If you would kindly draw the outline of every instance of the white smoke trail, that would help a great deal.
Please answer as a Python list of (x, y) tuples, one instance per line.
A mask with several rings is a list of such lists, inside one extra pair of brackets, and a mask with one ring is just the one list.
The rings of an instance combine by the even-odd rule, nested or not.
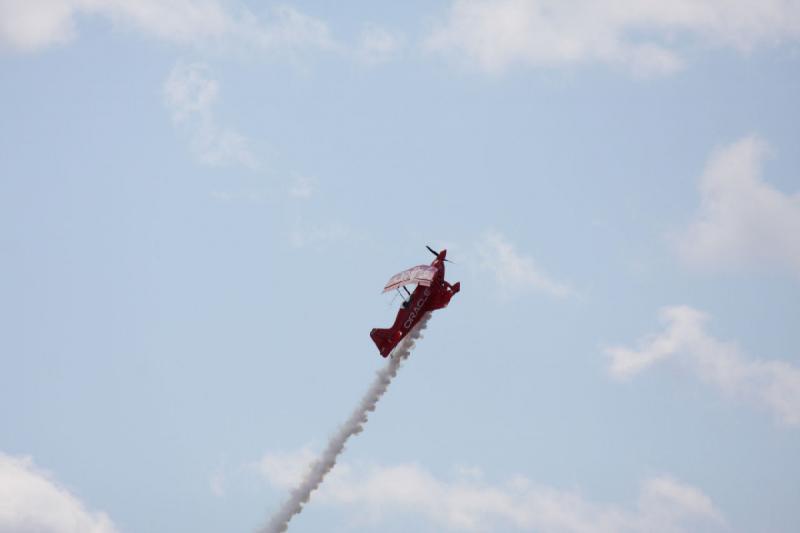
[(341, 454), (348, 439), (362, 431), (368, 419), (368, 413), (375, 410), (376, 405), (397, 373), (401, 364), (410, 354), (416, 340), (422, 337), (421, 333), (427, 326), (431, 314), (427, 313), (394, 351), (387, 365), (377, 373), (376, 379), (355, 410), (338, 432), (333, 435), (319, 460), (314, 463), (303, 481), (291, 494), (289, 499), (273, 516), (269, 522), (259, 533), (278, 533), (286, 531), (291, 518), (301, 512), (304, 504), (308, 502), (313, 491), (317, 489), (325, 477), (336, 464), (337, 457)]

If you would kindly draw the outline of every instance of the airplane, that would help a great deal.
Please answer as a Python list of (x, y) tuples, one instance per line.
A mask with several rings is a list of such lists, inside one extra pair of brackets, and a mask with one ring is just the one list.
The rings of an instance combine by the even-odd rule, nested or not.
[[(430, 265), (419, 265), (398, 273), (389, 280), (383, 289), (384, 293), (396, 289), (399, 293), (401, 286), (409, 296), (407, 301), (404, 296), (404, 302), (399, 310), (394, 324), (388, 329), (375, 328), (370, 331), (370, 336), (378, 348), (381, 355), (386, 358), (402, 339), (407, 335), (426, 313), (446, 307), (453, 295), (460, 291), (460, 281), (452, 285), (444, 279), (445, 269), (444, 262), (452, 262), (446, 258), (446, 250), (437, 252), (429, 246), (425, 247), (437, 257)], [(412, 293), (408, 291), (407, 286), (414, 284), (418, 285)]]

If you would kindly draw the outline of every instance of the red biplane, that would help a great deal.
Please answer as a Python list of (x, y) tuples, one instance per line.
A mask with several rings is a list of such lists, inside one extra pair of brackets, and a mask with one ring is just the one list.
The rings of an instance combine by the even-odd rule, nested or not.
[[(452, 285), (444, 280), (446, 257), (446, 249), (438, 253), (428, 246), (427, 248), (437, 257), (430, 265), (418, 265), (397, 274), (391, 278), (384, 288), (383, 293), (396, 289), (399, 293), (402, 286), (408, 296), (404, 301), (392, 327), (387, 329), (372, 329), (370, 335), (383, 357), (387, 357), (399, 342), (404, 338), (426, 313), (432, 311), (446, 307), (453, 295), (460, 291), (460, 281)], [(408, 291), (407, 285), (417, 285), (413, 293)]]

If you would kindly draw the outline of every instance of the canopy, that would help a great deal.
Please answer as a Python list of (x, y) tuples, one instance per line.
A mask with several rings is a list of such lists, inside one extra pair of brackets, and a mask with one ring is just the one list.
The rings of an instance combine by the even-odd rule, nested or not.
[(418, 265), (395, 275), (389, 280), (384, 288), (383, 292), (387, 292), (405, 285), (416, 284), (424, 286), (430, 286), (437, 271), (435, 267), (427, 265)]

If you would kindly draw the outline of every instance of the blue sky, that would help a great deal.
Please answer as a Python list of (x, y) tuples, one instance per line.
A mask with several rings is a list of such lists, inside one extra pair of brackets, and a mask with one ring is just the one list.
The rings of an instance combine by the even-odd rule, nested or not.
[(791, 532), (800, 529), (800, 297), (800, 103), (800, 6), (795, 2), (550, 2), (535, 0), (259, 4), (217, 0), (55, 0), (44, 2), (6, 0), (0, 4), (0, 497), (0, 532), (255, 531), (278, 508), (384, 364), (367, 332), (391, 324), (398, 302), (379, 292), (392, 273), (432, 259), (424, 245), (448, 249), (448, 280), (463, 282), (450, 307), (438, 313), (362, 433), (350, 442), (335, 470), (290, 527), (291, 531)]

